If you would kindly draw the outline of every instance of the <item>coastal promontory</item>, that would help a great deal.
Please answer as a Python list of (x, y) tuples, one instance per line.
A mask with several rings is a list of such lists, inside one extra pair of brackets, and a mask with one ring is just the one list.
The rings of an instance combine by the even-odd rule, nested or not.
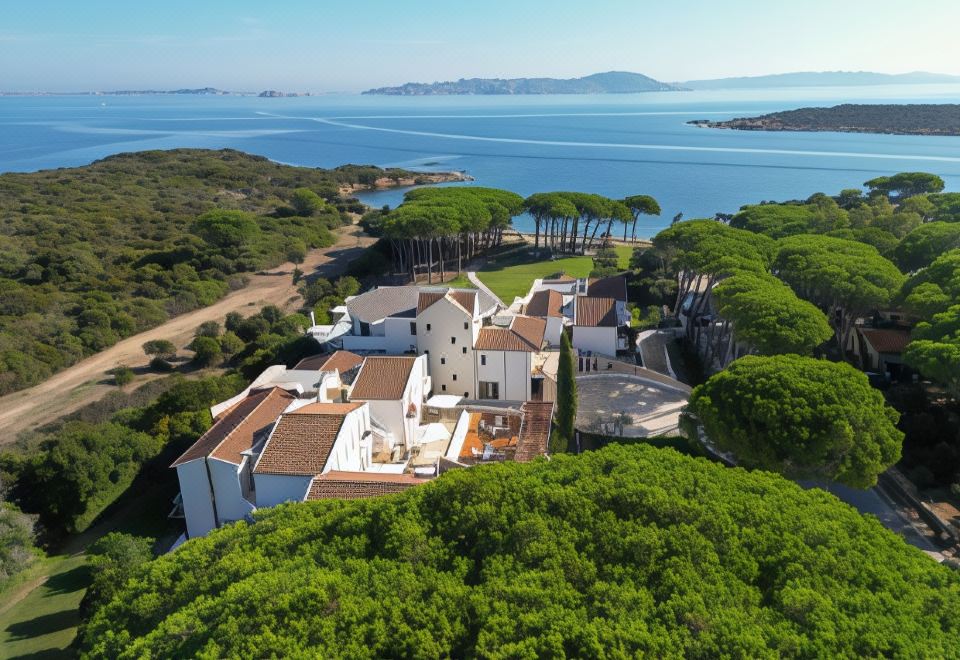
[(523, 78), (505, 79), (475, 78), (433, 83), (407, 83), (399, 86), (375, 88), (362, 93), (369, 95), (419, 96), (426, 95), (515, 95), (572, 94), (635, 93), (657, 91), (684, 91), (683, 87), (659, 81), (639, 73), (616, 71), (611, 71), (570, 79), (542, 78)]
[(696, 120), (688, 123), (701, 127), (759, 131), (837, 132), (873, 133), (910, 135), (960, 136), (960, 104), (844, 104), (831, 107), (810, 107), (772, 113), (754, 117), (738, 118), (722, 121)]

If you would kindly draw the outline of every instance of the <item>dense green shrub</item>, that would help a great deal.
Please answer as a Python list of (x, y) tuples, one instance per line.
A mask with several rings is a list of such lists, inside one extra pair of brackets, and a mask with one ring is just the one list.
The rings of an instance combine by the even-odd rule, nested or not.
[(510, 463), (454, 471), (400, 495), (368, 500), (297, 503), (255, 513), (256, 523), (230, 525), (147, 564), (91, 620), (80, 643), (85, 657), (636, 657), (951, 657), (960, 650), (960, 579), (893, 534), (822, 490), (805, 490), (777, 475), (726, 468), (665, 449), (613, 446), (602, 450), (527, 464)]

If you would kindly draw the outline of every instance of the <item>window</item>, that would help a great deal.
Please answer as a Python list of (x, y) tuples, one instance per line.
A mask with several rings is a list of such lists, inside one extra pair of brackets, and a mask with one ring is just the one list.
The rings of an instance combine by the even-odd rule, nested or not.
[(410, 334), (412, 335), (416, 335), (417, 333), (417, 329), (416, 322), (410, 322)]
[(424, 350), (424, 354), (427, 355), (429, 355), (429, 350)]
[(463, 347), (462, 348), (462, 354), (464, 354), (464, 356), (467, 352), (467, 348), (465, 346)]
[(453, 374), (452, 379), (453, 381), (457, 381), (457, 374)]
[(469, 398), (469, 393), (465, 391), (463, 395), (464, 398)]
[(446, 391), (447, 387), (446, 388), (446, 384), (442, 384), (441, 387), (442, 391)]
[(360, 336), (370, 336), (370, 324), (366, 322), (359, 322), (360, 328)]
[(451, 337), (451, 344), (455, 344), (456, 342), (456, 337), (454, 336), (455, 337)]
[(465, 330), (469, 329), (469, 324), (468, 322), (464, 322), (464, 328)]
[(441, 365), (447, 364), (446, 363), (446, 359), (445, 357), (441, 357), (440, 361)]
[(479, 399), (499, 399), (499, 382), (483, 381), (479, 381)]
[(431, 330), (431, 324), (427, 322), (426, 327), (427, 332), (430, 332)]
[(482, 355), (481, 354), (480, 359), (481, 366), (486, 366), (486, 355)]

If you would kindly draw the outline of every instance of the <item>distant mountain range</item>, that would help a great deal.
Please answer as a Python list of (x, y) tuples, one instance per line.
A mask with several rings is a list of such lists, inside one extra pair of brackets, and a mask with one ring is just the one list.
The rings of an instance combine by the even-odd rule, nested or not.
[(747, 77), (735, 77), (681, 82), (676, 85), (695, 90), (768, 88), (783, 87), (830, 86), (865, 86), (876, 85), (911, 84), (960, 83), (960, 76), (923, 72), (916, 72), (901, 74), (889, 74), (860, 71), (836, 71), (832, 72), (799, 72)]
[(362, 93), (369, 95), (421, 96), (426, 95), (512, 95), (630, 93), (661, 91), (685, 91), (681, 86), (662, 82), (638, 73), (612, 71), (571, 79), (541, 78), (488, 79), (484, 78), (462, 79), (455, 81), (428, 83), (407, 83), (400, 86), (375, 88)]

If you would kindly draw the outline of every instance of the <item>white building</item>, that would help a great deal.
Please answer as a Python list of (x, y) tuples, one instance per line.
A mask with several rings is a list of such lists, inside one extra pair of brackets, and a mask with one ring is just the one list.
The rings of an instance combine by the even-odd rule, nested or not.
[(546, 320), (523, 316), (494, 317), (494, 324), (480, 328), (474, 348), (474, 358), (476, 362), (476, 399), (523, 401), (541, 399), (543, 395), (542, 374), (535, 374), (533, 357), (543, 349)]
[(254, 509), (253, 484), (251, 478), (251, 463), (257, 451), (273, 428), (275, 421), (286, 409), (297, 402), (297, 394), (278, 387), (249, 392), (220, 414), (211, 428), (171, 465), (177, 470), (180, 487), (181, 500), (189, 538), (201, 536), (224, 524), (243, 519)]
[(370, 428), (369, 406), (362, 402), (340, 403), (321, 403), (315, 402), (293, 408), (279, 417), (260, 454), (253, 471), (257, 507), (269, 507), (288, 501), (301, 501), (305, 499), (316, 476), (335, 470), (344, 471), (364, 471), (370, 467), (372, 460), (372, 436)]
[(419, 294), (419, 288), (415, 286), (387, 286), (374, 289), (350, 298), (346, 300), (347, 320), (351, 325), (351, 332), (340, 337), (342, 348), (349, 351), (372, 352), (390, 354), (416, 353), (417, 346), (416, 325), (416, 313)]
[(415, 444), (416, 433), (421, 421), (423, 404), (431, 388), (426, 356), (367, 356), (354, 382), (349, 399), (355, 402), (361, 401), (369, 403), (369, 415), (377, 436), (375, 451), (392, 452), (397, 445), (408, 449)]
[(461, 395), (465, 398), (475, 398), (475, 372), (473, 347), (481, 328), (482, 320), (478, 310), (478, 296), (475, 290), (422, 290), (419, 295), (416, 325), (419, 352), (427, 356), (432, 385), (435, 393)]
[(575, 314), (572, 332), (572, 346), (582, 352), (588, 352), (610, 356), (615, 356), (618, 349), (625, 346), (625, 342), (620, 341), (618, 335), (619, 321), (617, 311), (617, 301), (612, 298), (606, 298), (578, 296), (575, 302)]

